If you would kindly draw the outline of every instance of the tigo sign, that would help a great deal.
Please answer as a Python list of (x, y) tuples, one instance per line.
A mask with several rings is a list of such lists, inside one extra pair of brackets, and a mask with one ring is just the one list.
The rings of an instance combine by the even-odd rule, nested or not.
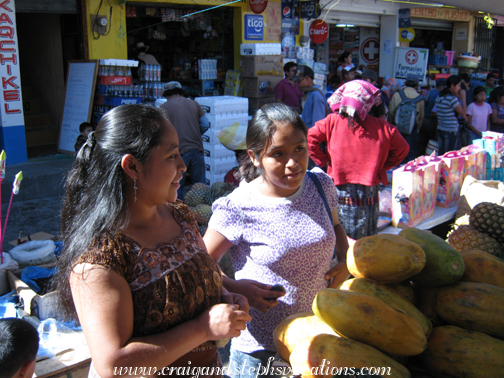
[(317, 8), (315, 0), (311, 0), (313, 1), (301, 1), (300, 4), (300, 18), (308, 19), (312, 18), (316, 18), (318, 17), (317, 12)]
[(245, 40), (258, 40), (262, 41), (264, 38), (264, 19), (262, 15), (257, 15), (245, 14)]
[(316, 20), (311, 23), (309, 30), (309, 36), (313, 43), (318, 44), (322, 43), (327, 39), (328, 35), (328, 26), (325, 21), (320, 20)]

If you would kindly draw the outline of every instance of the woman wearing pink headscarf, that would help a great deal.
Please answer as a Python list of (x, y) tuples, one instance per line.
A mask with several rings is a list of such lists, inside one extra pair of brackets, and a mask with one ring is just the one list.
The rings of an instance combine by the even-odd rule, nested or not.
[(408, 153), (409, 146), (396, 127), (384, 120), (367, 115), (372, 106), (381, 103), (380, 90), (364, 80), (355, 80), (344, 84), (328, 100), (329, 105), (334, 112), (308, 130), (308, 147), (310, 156), (319, 167), (327, 166), (327, 172), (332, 178), (336, 186), (339, 197), (338, 216), (348, 236), (353, 239), (357, 239), (376, 234), (379, 209), (379, 184), (388, 185), (386, 171), (398, 165)]

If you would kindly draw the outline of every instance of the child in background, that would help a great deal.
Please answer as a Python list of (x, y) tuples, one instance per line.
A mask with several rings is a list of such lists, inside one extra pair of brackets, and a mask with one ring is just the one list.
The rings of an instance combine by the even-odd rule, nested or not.
[(87, 122), (84, 122), (80, 124), (79, 129), (80, 134), (78, 137), (74, 146), (75, 152), (76, 153), (78, 152), (84, 143), (86, 143), (87, 139), (89, 133), (93, 131), (94, 129), (92, 124)]
[(473, 94), (475, 101), (470, 104), (467, 109), (468, 121), (467, 125), (469, 130), (469, 144), (472, 144), (475, 139), (480, 139), (482, 136), (482, 132), (489, 130), (489, 121), (492, 110), (491, 106), (486, 101), (486, 91), (483, 86), (479, 86), (474, 89)]
[(29, 323), (25, 320), (16, 318), (4, 318), (0, 320), (0, 378), (31, 378), (34, 372), (36, 363), (36, 358), (39, 345), (39, 336), (37, 330)]
[[(251, 306), (250, 312), (252, 320), (240, 337), (233, 339), (231, 346), (230, 366), (234, 378), (256, 377), (258, 364), (266, 366), (269, 358), (275, 356), (276, 351), (273, 339), (273, 330), (285, 318), (296, 313), (310, 311), (316, 293), (329, 285), (334, 288), (348, 278), (349, 274), (346, 264), (348, 241), (345, 231), (338, 220), (336, 189), (331, 178), (318, 168), (307, 174), (308, 156), (306, 126), (298, 114), (284, 104), (267, 104), (256, 111), (248, 127), (246, 138), (246, 146), (249, 159), (240, 164), (240, 170), (245, 181), (229, 195), (214, 202), (212, 215), (204, 240), (209, 254), (217, 261), (230, 249), (236, 280), (223, 276), (223, 285), (246, 296)], [(275, 283), (281, 285), (286, 291), (270, 290)], [(331, 270), (331, 261), (336, 249), (337, 263)], [(321, 193), (326, 197), (327, 207)]]

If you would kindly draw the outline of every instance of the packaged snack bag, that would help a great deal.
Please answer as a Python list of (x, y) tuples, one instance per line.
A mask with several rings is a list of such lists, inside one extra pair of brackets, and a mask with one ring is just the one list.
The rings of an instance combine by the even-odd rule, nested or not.
[(393, 226), (402, 228), (413, 227), (422, 222), (422, 207), (424, 171), (416, 165), (416, 161), (412, 161), (403, 166), (393, 171), (392, 188), (392, 222)]
[(456, 206), (460, 197), (460, 190), (461, 188), (465, 161), (464, 156), (458, 151), (451, 151), (441, 156), (441, 160), (439, 172), (439, 183), (437, 193), (436, 206), (447, 208)]
[(423, 206), (422, 215), (422, 221), (430, 218), (433, 214), (436, 204), (437, 189), (439, 184), (439, 171), (441, 160), (439, 157), (433, 155), (431, 156), (423, 156), (416, 159), (417, 162), (417, 166), (423, 170), (422, 206)]

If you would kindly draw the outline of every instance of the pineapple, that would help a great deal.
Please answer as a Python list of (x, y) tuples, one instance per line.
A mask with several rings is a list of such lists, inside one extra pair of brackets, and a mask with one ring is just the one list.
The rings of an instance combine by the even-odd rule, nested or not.
[(475, 229), (490, 236), (499, 242), (504, 244), (504, 207), (491, 202), (481, 202), (472, 209), (470, 217), (470, 226)]
[(203, 221), (202, 224), (208, 224), (210, 218), (212, 214), (212, 207), (209, 205), (203, 204), (199, 204), (194, 208), (193, 212), (199, 216)]
[(484, 251), (500, 258), (504, 258), (504, 250), (501, 244), (491, 237), (485, 234), (473, 229), (468, 225), (460, 225), (448, 234), (448, 243), (457, 250), (460, 251), (466, 249), (474, 249)]
[(207, 204), (210, 196), (210, 188), (202, 190), (203, 189), (192, 189), (187, 192), (184, 198), (184, 202), (190, 207), (194, 207), (200, 204)]
[(217, 182), (211, 185), (211, 194), (212, 202), (219, 198), (227, 195), (235, 189), (235, 186), (231, 184), (222, 182)]

